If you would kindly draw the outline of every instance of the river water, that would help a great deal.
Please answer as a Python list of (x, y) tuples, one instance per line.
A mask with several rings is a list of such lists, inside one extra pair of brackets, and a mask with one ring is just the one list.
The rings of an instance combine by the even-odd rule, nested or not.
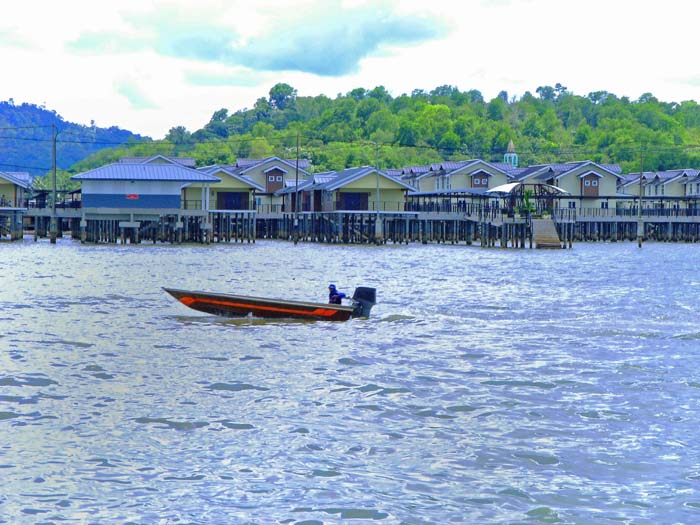
[[(293, 524), (375, 523), (379, 524), (696, 523), (700, 520), (700, 448), (697, 444), (700, 409), (700, 281), (697, 246), (676, 244), (578, 244), (571, 250), (550, 251), (426, 245), (372, 247), (261, 242), (242, 245), (178, 246), (91, 246), (64, 239), (55, 245), (27, 240), (0, 246), (0, 523)], [(349, 294), (355, 285), (376, 286), (379, 302), (369, 319), (337, 323), (222, 319), (187, 309), (160, 290), (165, 286), (324, 302), (330, 281)]]

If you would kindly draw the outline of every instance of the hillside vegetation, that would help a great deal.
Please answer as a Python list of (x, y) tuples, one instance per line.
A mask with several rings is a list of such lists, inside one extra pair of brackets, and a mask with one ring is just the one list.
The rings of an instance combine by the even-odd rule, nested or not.
[(53, 147), (53, 135), (57, 132), (56, 151), (56, 161), (58, 169), (68, 169), (76, 163), (104, 148), (112, 148), (116, 145), (134, 141), (143, 140), (143, 137), (115, 127), (105, 128), (83, 126), (65, 121), (60, 115), (41, 106), (25, 103), (17, 105), (11, 100), (0, 102), (0, 171), (26, 171), (36, 175), (41, 175), (52, 169)]
[(332, 99), (326, 96), (300, 97), (292, 86), (277, 83), (266, 96), (259, 98), (252, 109), (242, 109), (231, 113), (225, 108), (217, 110), (202, 129), (191, 132), (180, 126), (173, 127), (163, 141), (143, 141), (103, 150), (72, 166), (69, 173), (79, 172), (114, 161), (121, 157), (159, 154), (192, 156), (199, 166), (232, 163), (239, 157), (258, 158), (273, 155), (294, 159), (297, 154), (311, 161), (315, 171), (335, 170), (353, 166), (378, 164), (380, 168), (395, 168), (450, 159), (480, 158), (493, 161), (502, 159), (510, 139), (514, 141), (521, 165), (582, 160), (620, 164), (625, 171), (658, 170), (700, 166), (700, 107), (696, 101), (663, 102), (648, 93), (633, 101), (605, 91), (592, 92), (585, 96), (575, 95), (560, 84), (540, 87), (516, 99), (504, 92), (487, 101), (478, 90), (463, 91), (451, 86), (441, 86), (429, 92), (418, 90), (394, 98), (381, 86), (370, 89), (358, 88)]

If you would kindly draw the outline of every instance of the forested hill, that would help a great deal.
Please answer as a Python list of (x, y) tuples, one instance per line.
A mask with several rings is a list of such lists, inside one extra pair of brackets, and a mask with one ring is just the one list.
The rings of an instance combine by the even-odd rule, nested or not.
[(57, 168), (66, 169), (103, 148), (112, 148), (116, 145), (145, 139), (140, 136), (116, 127), (104, 128), (83, 126), (78, 124), (67, 122), (58, 114), (41, 106), (25, 103), (16, 106), (12, 99), (0, 102), (0, 171), (27, 171), (35, 175), (43, 174), (52, 169), (53, 129), (54, 124), (58, 133), (57, 142)]
[(114, 161), (123, 156), (180, 155), (194, 157), (198, 165), (229, 164), (241, 157), (257, 158), (273, 155), (295, 159), (298, 144), (300, 157), (310, 159), (315, 172), (354, 166), (379, 164), (380, 168), (396, 168), (442, 160), (480, 158), (492, 161), (502, 160), (511, 139), (514, 143), (522, 165), (579, 160), (621, 164), (624, 171), (669, 169), (683, 167), (700, 167), (700, 106), (694, 101), (664, 102), (647, 93), (635, 101), (604, 91), (594, 92), (584, 96), (574, 94), (561, 85), (543, 86), (518, 98), (503, 92), (487, 101), (478, 90), (463, 91), (451, 86), (442, 86), (430, 91), (415, 90), (409, 95), (392, 96), (382, 86), (371, 89), (358, 88), (332, 99), (325, 96), (301, 97), (291, 85), (281, 83), (274, 86), (267, 96), (258, 98), (252, 109), (242, 109), (231, 112), (225, 108), (215, 111), (205, 128), (191, 132), (181, 126), (173, 127), (162, 141), (152, 141), (101, 151), (71, 168), (71, 174)]

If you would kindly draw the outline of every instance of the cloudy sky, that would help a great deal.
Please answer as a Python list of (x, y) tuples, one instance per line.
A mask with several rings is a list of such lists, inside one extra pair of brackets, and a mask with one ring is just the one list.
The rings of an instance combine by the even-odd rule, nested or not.
[(517, 97), (540, 86), (560, 83), (578, 95), (602, 89), (634, 100), (647, 91), (664, 101), (700, 100), (700, 62), (696, 59), (698, 6), (696, 0), (443, 0), (65, 0), (60, 2), (28, 0), (4, 4), (0, 24), (0, 61), (4, 70), (0, 84), (0, 99), (43, 105), (70, 121), (107, 127), (113, 125), (158, 139), (179, 124), (193, 132), (203, 126), (217, 109), (248, 109), (276, 83), (285, 82), (297, 89), (299, 96), (336, 95), (358, 87), (371, 88), (382, 85), (394, 96), (448, 84), (463, 90), (479, 89), (488, 100), (503, 90)]

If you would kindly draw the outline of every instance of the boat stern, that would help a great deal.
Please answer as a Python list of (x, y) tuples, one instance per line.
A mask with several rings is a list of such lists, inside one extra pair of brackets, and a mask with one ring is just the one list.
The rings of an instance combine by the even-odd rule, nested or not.
[(352, 317), (369, 317), (371, 309), (376, 303), (376, 289), (369, 287), (357, 287), (354, 292), (352, 298), (354, 306)]

